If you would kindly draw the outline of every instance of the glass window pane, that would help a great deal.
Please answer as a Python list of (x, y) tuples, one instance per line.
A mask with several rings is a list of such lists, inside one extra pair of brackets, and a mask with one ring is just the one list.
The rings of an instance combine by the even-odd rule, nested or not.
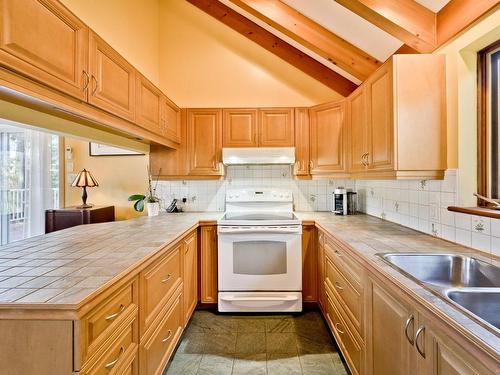
[(237, 274), (254, 275), (269, 275), (286, 274), (287, 270), (287, 261), (286, 242), (282, 241), (243, 241), (233, 243), (233, 273)]

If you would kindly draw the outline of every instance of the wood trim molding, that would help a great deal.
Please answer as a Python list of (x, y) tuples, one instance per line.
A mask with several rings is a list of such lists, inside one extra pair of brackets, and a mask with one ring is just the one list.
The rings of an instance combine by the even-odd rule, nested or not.
[(436, 47), (436, 14), (430, 10), (413, 0), (335, 0), (340, 4), (403, 42), (420, 53), (427, 53), (433, 51)]
[(282, 2), (277, 0), (229, 0), (234, 4), (305, 47), (321, 56), (353, 76), (363, 81), (371, 75), (380, 65), (379, 61), (362, 50), (336, 35), (307, 17), (303, 15), (296, 10)]
[(446, 209), (449, 211), (468, 214), (473, 215), (487, 217), (491, 218), (500, 219), (500, 210), (496, 210), (491, 208), (483, 207), (464, 207), (450, 206)]
[(436, 25), (437, 39), (437, 45), (440, 46), (454, 37), (492, 9), (500, 7), (498, 0), (452, 0), (437, 13)]
[(358, 87), (356, 84), (330, 69), (296, 48), (285, 42), (276, 36), (220, 2), (216, 0), (187, 0), (188, 2), (264, 48), (313, 78), (342, 95), (347, 96)]

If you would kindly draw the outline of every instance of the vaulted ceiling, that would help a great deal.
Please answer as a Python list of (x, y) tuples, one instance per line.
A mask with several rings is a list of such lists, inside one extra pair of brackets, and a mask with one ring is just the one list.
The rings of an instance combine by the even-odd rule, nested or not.
[(346, 97), (351, 92), (394, 53), (430, 53), (448, 41), (492, 9), (500, 6), (498, 0), (228, 0), (186, 0), (274, 54)]

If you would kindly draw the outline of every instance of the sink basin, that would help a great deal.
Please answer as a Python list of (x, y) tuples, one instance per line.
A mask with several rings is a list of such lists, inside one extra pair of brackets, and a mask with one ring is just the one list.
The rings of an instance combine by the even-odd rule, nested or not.
[(498, 329), (500, 329), (500, 289), (487, 290), (489, 289), (479, 290), (471, 288), (472, 289), (451, 289), (446, 291), (445, 294), (450, 300), (484, 320)]
[(424, 283), (433, 285), (440, 288), (484, 287), (500, 287), (500, 268), (494, 266), (490, 264), (474, 258), (456, 254), (433, 254), (411, 253), (388, 253), (379, 255), (392, 265), (414, 278)]

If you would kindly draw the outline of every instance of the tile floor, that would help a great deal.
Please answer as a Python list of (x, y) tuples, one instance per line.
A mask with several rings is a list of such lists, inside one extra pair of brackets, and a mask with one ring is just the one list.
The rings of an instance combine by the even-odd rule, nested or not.
[(218, 314), (208, 311), (196, 311), (164, 375), (202, 375), (214, 374), (221, 375), (240, 374), (273, 375), (277, 374), (290, 375), (300, 374), (313, 375), (348, 375), (347, 371), (320, 315), (316, 312), (306, 312), (299, 315), (233, 315)]

